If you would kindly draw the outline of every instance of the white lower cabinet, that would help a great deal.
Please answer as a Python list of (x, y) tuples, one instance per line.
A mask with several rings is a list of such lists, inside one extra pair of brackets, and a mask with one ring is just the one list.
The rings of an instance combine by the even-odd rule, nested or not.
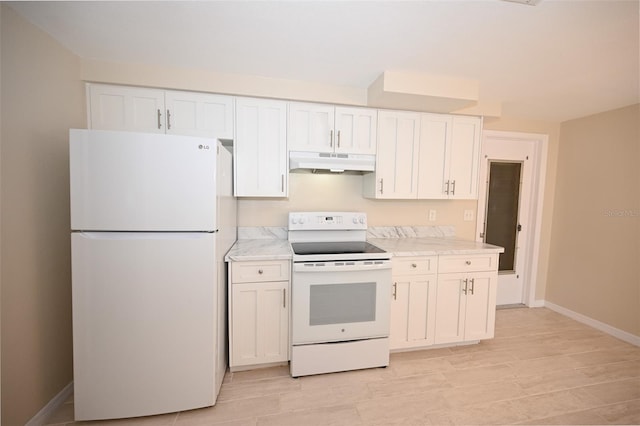
[[(488, 255), (491, 261), (487, 263), (487, 256), (482, 255), (472, 256), (440, 256), (439, 271), (446, 271), (457, 263), (462, 263), (461, 269), (468, 269), (464, 272), (440, 273), (438, 277), (436, 300), (435, 327), (435, 344), (456, 343), (466, 341), (475, 341), (494, 337), (497, 281), (497, 254)], [(474, 267), (479, 270), (473, 271)]]
[(463, 342), (471, 342), (494, 337), (498, 254), (488, 254), (393, 257), (393, 282), (391, 300), (390, 345), (391, 350), (402, 350), (424, 348), (435, 345), (457, 344)]
[(437, 256), (429, 257), (393, 257), (393, 281), (391, 303), (390, 336), (390, 350), (412, 348), (428, 346), (434, 344), (436, 291), (437, 274), (436, 276)]
[(229, 364), (232, 371), (256, 365), (284, 362), (289, 360), (289, 316), (290, 284), (289, 279), (290, 261), (266, 261), (264, 262), (232, 262), (230, 267), (229, 350)]

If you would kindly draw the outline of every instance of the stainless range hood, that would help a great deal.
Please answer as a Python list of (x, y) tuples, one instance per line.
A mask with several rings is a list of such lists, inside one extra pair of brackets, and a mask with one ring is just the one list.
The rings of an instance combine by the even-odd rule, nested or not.
[(289, 166), (289, 170), (299, 169), (322, 170), (327, 170), (333, 172), (355, 171), (364, 172), (371, 172), (375, 170), (375, 155), (354, 154), (324, 153), (290, 151)]

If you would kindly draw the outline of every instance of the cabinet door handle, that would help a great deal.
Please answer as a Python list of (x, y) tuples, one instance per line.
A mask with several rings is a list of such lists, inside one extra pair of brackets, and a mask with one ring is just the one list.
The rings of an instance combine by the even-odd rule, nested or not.
[(330, 130), (330, 147), (333, 147), (333, 130)]
[(161, 129), (161, 115), (162, 117), (161, 110), (159, 109), (157, 109), (157, 128), (160, 129)]
[(286, 289), (283, 289), (283, 308), (286, 308)]
[(456, 182), (454, 179), (452, 182), (452, 195), (455, 195)]
[(337, 147), (340, 148), (340, 137), (341, 133), (339, 129), (337, 132)]
[(394, 282), (393, 287), (393, 292), (392, 297), (393, 295), (394, 300), (397, 300), (397, 282)]
[(449, 192), (450, 182), (448, 179), (445, 184), (446, 186), (445, 194), (447, 194), (448, 196)]
[(468, 285), (468, 279), (464, 279), (463, 281), (464, 285), (463, 292), (464, 295), (467, 295)]
[(282, 174), (281, 177), (281, 191), (282, 193), (286, 192), (284, 190), (284, 174)]
[(471, 283), (471, 287), (470, 289), (471, 295), (474, 295), (474, 281), (473, 277), (470, 281)]
[(166, 110), (167, 118), (167, 130), (170, 130), (171, 128), (171, 117), (170, 110), (168, 109)]
[(380, 194), (383, 194), (383, 178), (381, 178), (380, 181)]

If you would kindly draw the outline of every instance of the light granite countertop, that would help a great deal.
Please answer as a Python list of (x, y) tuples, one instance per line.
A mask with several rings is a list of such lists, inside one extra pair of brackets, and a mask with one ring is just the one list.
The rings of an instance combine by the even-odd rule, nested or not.
[[(389, 252), (394, 256), (417, 256), (463, 254), (500, 253), (505, 250), (501, 247), (468, 240), (464, 240), (455, 238), (455, 230), (448, 227), (385, 227), (383, 228), (372, 228), (368, 234), (368, 241), (377, 246)], [(239, 228), (239, 239), (225, 256), (225, 261), (253, 261), (276, 260), (288, 260), (292, 258), (291, 246), (286, 238), (286, 229), (280, 228)]]
[(416, 256), (439, 255), (459, 255), (489, 253), (500, 253), (504, 252), (504, 248), (497, 246), (468, 240), (464, 240), (450, 237), (411, 237), (407, 238), (368, 238), (369, 242), (389, 252), (394, 256)]
[(288, 260), (292, 258), (292, 253), (289, 241), (285, 239), (239, 239), (228, 252), (225, 257), (225, 261), (252, 261), (275, 260)]

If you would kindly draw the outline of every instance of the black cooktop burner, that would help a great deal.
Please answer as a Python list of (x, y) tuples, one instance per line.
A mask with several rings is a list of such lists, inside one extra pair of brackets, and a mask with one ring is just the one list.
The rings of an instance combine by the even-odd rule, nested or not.
[(358, 254), (385, 253), (385, 251), (367, 242), (357, 241), (353, 242), (315, 242), (291, 243), (293, 254), (300, 255), (341, 254)]

